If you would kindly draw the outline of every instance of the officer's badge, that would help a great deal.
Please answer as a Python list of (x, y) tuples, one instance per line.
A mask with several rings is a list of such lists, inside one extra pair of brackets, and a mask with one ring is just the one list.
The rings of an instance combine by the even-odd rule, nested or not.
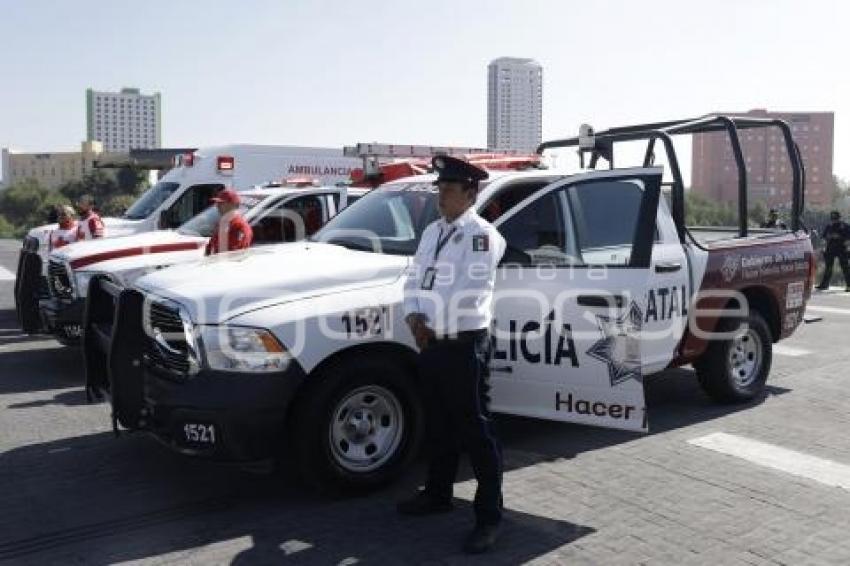
[(453, 238), (453, 242), (456, 244), (460, 243), (463, 237), (463, 233), (461, 232), (459, 232), (455, 234)]
[(482, 234), (473, 236), (472, 243), (473, 247), (473, 251), (480, 252), (484, 252), (489, 251), (489, 238), (487, 234)]
[(628, 311), (617, 317), (601, 315), (596, 315), (597, 323), (602, 334), (602, 338), (596, 341), (586, 353), (593, 358), (607, 364), (611, 388), (632, 379), (642, 383), (641, 358), (639, 341), (643, 320), (643, 312), (633, 300)]

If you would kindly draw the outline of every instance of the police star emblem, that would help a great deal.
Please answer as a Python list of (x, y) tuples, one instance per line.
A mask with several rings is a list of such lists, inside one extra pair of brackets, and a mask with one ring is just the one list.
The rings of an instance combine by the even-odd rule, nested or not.
[(641, 383), (642, 380), (639, 335), (641, 331), (643, 319), (643, 314), (637, 304), (633, 300), (628, 310), (617, 318), (603, 315), (596, 315), (597, 323), (602, 334), (602, 338), (595, 342), (586, 353), (593, 358), (606, 363), (612, 388), (632, 378)]

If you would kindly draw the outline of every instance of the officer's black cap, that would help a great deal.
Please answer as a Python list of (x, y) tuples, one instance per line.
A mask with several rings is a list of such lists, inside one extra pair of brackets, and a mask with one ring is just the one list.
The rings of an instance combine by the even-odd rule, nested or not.
[(437, 156), (432, 159), (433, 169), (438, 173), (438, 177), (434, 184), (442, 182), (459, 182), (467, 184), (475, 184), (480, 181), (488, 178), (488, 172), (467, 162), (467, 161), (449, 156)]

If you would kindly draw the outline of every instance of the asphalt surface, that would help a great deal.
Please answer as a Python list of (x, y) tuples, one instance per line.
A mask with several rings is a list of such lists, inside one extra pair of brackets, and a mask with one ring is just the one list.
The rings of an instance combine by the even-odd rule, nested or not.
[[(0, 269), (0, 563), (29, 564), (185, 563), (196, 564), (400, 564), (404, 563), (561, 564), (850, 564), (850, 490), (804, 469), (795, 475), (786, 469), (795, 458), (760, 463), (689, 443), (718, 431), (818, 458), (830, 470), (850, 483), (850, 293), (834, 292), (817, 295), (808, 314), (823, 316), (823, 321), (802, 328), (776, 352), (767, 396), (749, 405), (716, 406), (701, 393), (690, 370), (666, 372), (646, 385), (651, 433), (643, 435), (517, 418), (498, 419), (506, 457), (505, 494), (506, 522), (495, 551), (474, 561), (459, 553), (459, 545), (472, 520), (470, 501), (474, 487), (467, 470), (456, 490), (459, 510), (434, 519), (400, 519), (393, 504), (421, 479), (421, 466), (392, 487), (365, 497), (332, 500), (307, 490), (289, 472), (269, 475), (179, 457), (144, 435), (113, 436), (106, 404), (88, 404), (81, 386), (81, 354), (43, 336), (22, 336), (15, 321), (11, 279)], [(0, 266), (14, 273), (19, 243), (0, 240)]]

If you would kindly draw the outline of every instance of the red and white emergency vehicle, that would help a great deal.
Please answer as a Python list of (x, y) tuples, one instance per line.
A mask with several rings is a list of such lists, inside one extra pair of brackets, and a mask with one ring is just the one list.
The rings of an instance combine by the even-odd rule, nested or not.
[[(360, 160), (345, 156), (341, 149), (292, 146), (272, 146), (238, 144), (204, 148), (179, 156), (173, 168), (135, 201), (121, 218), (103, 217), (106, 239), (162, 229), (176, 228), (206, 208), (212, 196), (225, 186), (241, 190), (276, 180), (296, 176), (307, 176), (323, 185), (333, 185), (348, 181), (352, 169), (360, 164)], [(40, 331), (42, 321), (38, 312), (38, 300), (47, 296), (47, 258), (50, 252), (50, 234), (58, 227), (54, 224), (33, 228), (25, 238), (19, 259), (15, 289), (15, 298), (19, 322), (26, 332)]]
[[(120, 237), (75, 243), (50, 252), (48, 269), (48, 296), (40, 300), (39, 306), (44, 328), (65, 344), (74, 345), (80, 337), (82, 318), (89, 282), (95, 275), (104, 275), (116, 285), (127, 287), (144, 274), (178, 264), (198, 260), (204, 257), (206, 245), (220, 217), (216, 207), (210, 206), (174, 230), (161, 230)], [(259, 246), (294, 241), (312, 235), (343, 208), (366, 193), (368, 189), (317, 185), (317, 181), (302, 178), (287, 182), (271, 184), (240, 192), (240, 211), (253, 230), (253, 246)]]

